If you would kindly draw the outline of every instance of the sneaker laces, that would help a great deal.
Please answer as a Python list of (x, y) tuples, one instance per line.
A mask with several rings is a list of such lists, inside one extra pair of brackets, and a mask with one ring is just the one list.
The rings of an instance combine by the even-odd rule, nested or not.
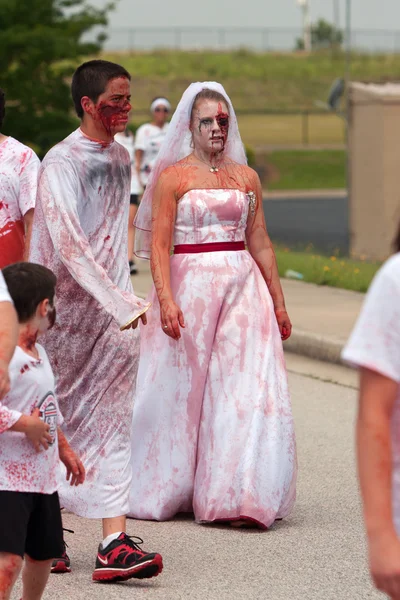
[[(64, 533), (65, 532), (66, 532), (74, 534), (75, 533), (74, 531), (67, 528), (62, 527)], [(66, 547), (67, 549), (68, 545), (65, 541), (64, 536), (63, 538), (64, 550), (66, 553)]]
[[(130, 544), (134, 549), (140, 551), (138, 552), (144, 553), (144, 552), (140, 546), (144, 543), (143, 539), (137, 536), (129, 535), (125, 533), (125, 537), (126, 537), (130, 539)], [(138, 541), (133, 541), (133, 540), (137, 540)]]

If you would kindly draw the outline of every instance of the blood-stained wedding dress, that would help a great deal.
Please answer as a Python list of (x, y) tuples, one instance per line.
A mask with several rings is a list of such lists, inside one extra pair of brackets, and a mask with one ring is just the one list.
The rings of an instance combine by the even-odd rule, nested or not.
[[(132, 445), (132, 480), (129, 515), (139, 519), (166, 520), (181, 512), (193, 512), (197, 522), (250, 520), (267, 529), (276, 519), (286, 517), (294, 506), (297, 468), (295, 437), (282, 343), (271, 296), (260, 270), (248, 250), (174, 254), (170, 259), (171, 286), (175, 301), (183, 312), (186, 324), (178, 341), (167, 336), (161, 328), (158, 298), (154, 286), (149, 298), (153, 305), (148, 313), (148, 325), (141, 328), (141, 351), (133, 418)], [(237, 189), (190, 189), (178, 200), (173, 245), (244, 242), (247, 221), (252, 200), (251, 195)], [(226, 97), (230, 115), (229, 135), (225, 153), (242, 166), (246, 161), (233, 108), (222, 86), (216, 83), (192, 84), (185, 93), (173, 118), (137, 218), (136, 252), (148, 258), (150, 248), (151, 198), (157, 178), (164, 169), (182, 157), (181, 148), (186, 148), (191, 110), (195, 96), (203, 88), (215, 89)]]

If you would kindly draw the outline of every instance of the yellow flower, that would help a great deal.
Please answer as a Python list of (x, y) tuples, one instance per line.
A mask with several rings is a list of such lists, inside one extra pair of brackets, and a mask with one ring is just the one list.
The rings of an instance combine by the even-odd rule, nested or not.
[(341, 261), (340, 265), (343, 266), (345, 265), (345, 262), (343, 261)]
[(325, 272), (330, 271), (330, 267), (326, 265), (325, 265), (323, 269)]
[(357, 274), (361, 271), (359, 270), (361, 269), (357, 268), (355, 270), (354, 268), (354, 273)]
[(334, 262), (335, 261), (337, 260), (336, 256), (332, 256), (331, 255), (330, 260)]

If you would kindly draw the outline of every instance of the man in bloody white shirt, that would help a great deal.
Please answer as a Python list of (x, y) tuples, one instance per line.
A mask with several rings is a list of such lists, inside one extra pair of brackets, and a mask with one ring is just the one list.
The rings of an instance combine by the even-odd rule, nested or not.
[[(40, 173), (30, 256), (31, 260), (49, 267), (57, 276), (58, 317), (55, 326), (44, 338), (44, 344), (57, 377), (57, 394), (64, 419), (63, 432), (85, 465), (87, 476), (85, 483), (78, 488), (62, 485), (59, 490), (62, 506), (78, 515), (88, 518), (101, 518), (103, 522), (103, 541), (99, 544), (93, 579), (97, 581), (115, 581), (156, 576), (162, 571), (162, 557), (157, 553), (145, 553), (125, 533), (131, 477), (130, 455), (131, 449), (131, 424), (139, 348), (138, 331), (120, 331), (143, 320), (149, 304), (134, 295), (131, 283), (127, 255), (128, 219), (131, 171), (129, 153), (113, 139), (115, 134), (126, 129), (130, 108), (130, 75), (123, 67), (107, 61), (93, 60), (79, 66), (72, 79), (72, 96), (77, 114), (81, 119), (81, 126), (64, 140), (51, 149), (43, 161)], [(69, 570), (69, 558), (65, 556), (65, 570)]]

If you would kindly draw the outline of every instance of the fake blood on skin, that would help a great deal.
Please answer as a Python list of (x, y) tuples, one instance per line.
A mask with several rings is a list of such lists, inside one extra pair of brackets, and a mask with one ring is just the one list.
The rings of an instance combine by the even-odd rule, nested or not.
[(128, 117), (128, 113), (130, 109), (130, 104), (126, 102), (122, 103), (124, 104), (113, 105), (101, 103), (97, 109), (97, 113), (99, 118), (102, 123), (105, 130), (106, 130), (107, 134), (111, 136), (113, 130), (118, 123), (118, 121), (127, 121)]
[(224, 146), (225, 144), (228, 136), (229, 126), (229, 114), (223, 111), (221, 103), (219, 103), (218, 106), (218, 112), (215, 118), (220, 129), (223, 140)]

